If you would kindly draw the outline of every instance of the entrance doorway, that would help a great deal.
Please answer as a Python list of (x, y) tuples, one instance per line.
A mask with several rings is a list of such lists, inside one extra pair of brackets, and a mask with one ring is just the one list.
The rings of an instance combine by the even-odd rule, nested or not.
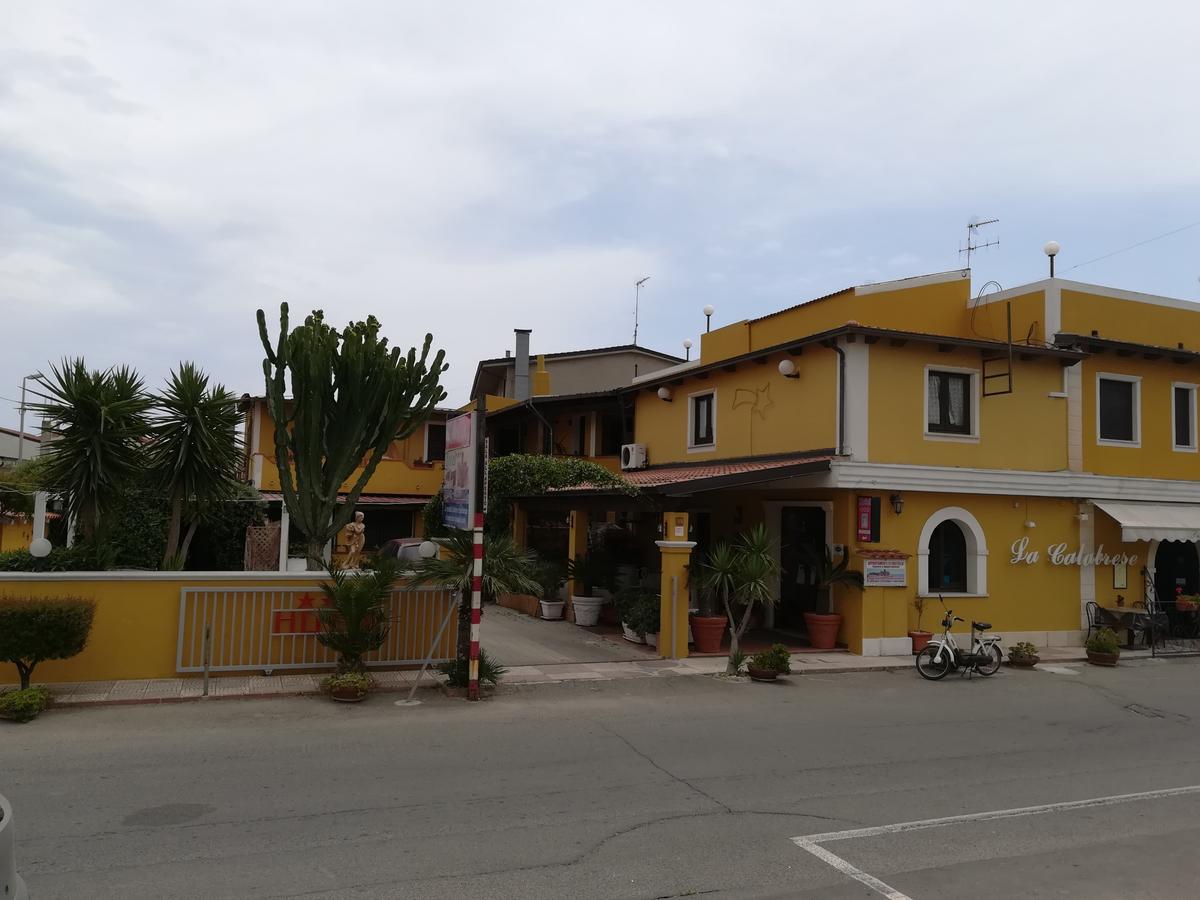
[(1155, 557), (1155, 572), (1154, 585), (1156, 597), (1170, 608), (1177, 593), (1192, 595), (1200, 593), (1200, 560), (1195, 543), (1181, 541), (1163, 541), (1159, 544)]
[(806, 631), (803, 613), (816, 611), (818, 604), (818, 588), (813, 584), (814, 575), (808, 562), (810, 552), (820, 554), (827, 540), (826, 527), (827, 511), (820, 505), (796, 506), (784, 505), (780, 507), (780, 600), (775, 616), (776, 628), (798, 631)]

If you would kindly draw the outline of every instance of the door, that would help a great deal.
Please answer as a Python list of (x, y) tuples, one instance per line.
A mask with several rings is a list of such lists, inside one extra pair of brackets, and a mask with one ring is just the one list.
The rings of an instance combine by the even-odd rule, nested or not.
[(1193, 595), (1200, 592), (1200, 560), (1195, 543), (1178, 541), (1162, 541), (1159, 545), (1155, 559), (1155, 591), (1157, 599), (1167, 604), (1170, 610), (1177, 593)]
[(776, 627), (789, 630), (806, 630), (803, 613), (816, 611), (818, 604), (818, 591), (813, 582), (813, 573), (806, 563), (809, 551), (820, 553), (827, 539), (825, 510), (817, 506), (783, 506), (780, 512), (780, 559), (781, 567), (780, 602), (775, 615)]

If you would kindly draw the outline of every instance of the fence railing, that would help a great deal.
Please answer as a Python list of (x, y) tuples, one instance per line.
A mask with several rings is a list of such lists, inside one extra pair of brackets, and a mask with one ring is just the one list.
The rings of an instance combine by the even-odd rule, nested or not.
[[(319, 620), (315, 610), (324, 604), (324, 596), (319, 588), (255, 586), (181, 587), (176, 670), (181, 673), (203, 672), (207, 645), (209, 671), (262, 671), (334, 667), (337, 656), (318, 642)], [(455, 593), (444, 589), (419, 587), (393, 590), (387, 608), (390, 629), (384, 645), (366, 658), (369, 666), (421, 664), (432, 651), (432, 663), (454, 658), (458, 618), (449, 613), (458, 606)], [(448, 623), (439, 639), (438, 633), (448, 618)]]

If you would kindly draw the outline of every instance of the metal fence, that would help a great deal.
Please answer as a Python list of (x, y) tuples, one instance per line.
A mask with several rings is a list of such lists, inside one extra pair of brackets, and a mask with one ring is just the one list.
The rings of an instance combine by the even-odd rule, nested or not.
[[(337, 657), (318, 642), (319, 621), (316, 611), (325, 601), (320, 587), (181, 587), (176, 670), (181, 673), (203, 672), (207, 642), (210, 672), (332, 668)], [(389, 634), (382, 648), (366, 657), (369, 666), (421, 664), (433, 649), (431, 662), (444, 662), (454, 657), (458, 618), (450, 613), (458, 607), (456, 593), (438, 588), (406, 588), (393, 590), (388, 606)]]
[(1184, 608), (1176, 603), (1175, 597), (1159, 599), (1152, 579), (1148, 573), (1145, 578), (1146, 606), (1149, 613), (1146, 629), (1147, 638), (1153, 657), (1166, 657), (1200, 655), (1200, 611), (1194, 607)]

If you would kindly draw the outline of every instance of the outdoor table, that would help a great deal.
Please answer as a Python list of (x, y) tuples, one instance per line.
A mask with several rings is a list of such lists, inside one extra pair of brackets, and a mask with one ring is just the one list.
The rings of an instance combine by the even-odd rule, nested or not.
[(1127, 643), (1123, 646), (1127, 649), (1131, 649), (1135, 646), (1134, 637), (1134, 630), (1139, 619), (1149, 619), (1150, 613), (1146, 608), (1126, 607), (1099, 607), (1103, 617), (1107, 620), (1106, 624), (1115, 629), (1124, 629), (1127, 633)]

